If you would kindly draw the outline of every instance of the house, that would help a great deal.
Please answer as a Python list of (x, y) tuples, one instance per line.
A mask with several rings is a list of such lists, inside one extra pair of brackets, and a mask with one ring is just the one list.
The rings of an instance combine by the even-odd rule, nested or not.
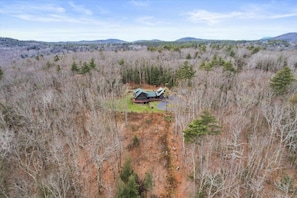
[(163, 95), (165, 91), (161, 86), (156, 92), (156, 94), (159, 98), (160, 96), (165, 97)]
[(134, 90), (133, 102), (136, 103), (148, 103), (152, 101), (158, 101), (164, 99), (164, 94), (165, 90), (161, 87), (156, 91), (146, 91), (140, 88)]

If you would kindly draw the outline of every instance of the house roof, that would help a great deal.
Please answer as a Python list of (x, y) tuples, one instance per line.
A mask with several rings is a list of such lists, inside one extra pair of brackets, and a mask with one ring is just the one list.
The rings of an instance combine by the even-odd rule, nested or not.
[(157, 92), (151, 91), (147, 92), (145, 93), (147, 93), (147, 97), (156, 97), (157, 96), (156, 93)]
[(156, 92), (157, 97), (158, 96), (162, 95), (165, 91), (161, 86)]
[(139, 88), (135, 90), (134, 91), (134, 98), (136, 98), (142, 93), (146, 93), (146, 91), (142, 90), (144, 89)]
[(144, 91), (140, 88), (136, 88), (138, 89), (134, 90), (134, 93), (136, 93), (140, 91)]
[(138, 89), (134, 90), (134, 98), (137, 98), (141, 93), (145, 93), (149, 98), (159, 96), (163, 93), (164, 93), (164, 92), (163, 88), (159, 88), (156, 92), (154, 91), (146, 91), (140, 88), (136, 88)]

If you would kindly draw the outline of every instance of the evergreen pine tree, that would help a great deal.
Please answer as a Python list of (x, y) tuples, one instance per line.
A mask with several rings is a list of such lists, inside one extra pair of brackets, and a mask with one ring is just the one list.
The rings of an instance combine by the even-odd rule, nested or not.
[(89, 63), (89, 67), (92, 69), (95, 69), (96, 65), (94, 61), (94, 57), (93, 59), (92, 57)]
[(0, 68), (0, 80), (1, 80), (3, 76), (3, 72), (1, 66)]
[(217, 122), (214, 116), (211, 115), (209, 111), (204, 111), (200, 118), (193, 121), (188, 125), (188, 128), (183, 131), (185, 140), (187, 142), (193, 142), (195, 141), (197, 137), (199, 137), (207, 135), (214, 135), (219, 134), (221, 130), (220, 126), (218, 126)]
[(200, 65), (199, 64), (199, 68), (207, 71), (211, 71), (213, 69), (213, 65), (212, 62), (202, 61)]
[(139, 184), (137, 182), (137, 175), (135, 174), (131, 174), (128, 178), (128, 179), (127, 183), (123, 182), (120, 178), (119, 185), (117, 192), (117, 198), (140, 198), (139, 188)]
[(177, 78), (180, 79), (188, 79), (188, 80), (192, 79), (195, 75), (196, 72), (194, 71), (193, 66), (194, 65), (189, 65), (189, 62), (187, 61), (185, 61), (183, 65), (177, 70)]
[(236, 69), (234, 68), (232, 63), (230, 62), (232, 61), (227, 61), (229, 62), (225, 62), (223, 65), (223, 70), (226, 71), (236, 72)]
[(186, 57), (186, 59), (192, 59), (191, 54), (189, 52)]
[(56, 62), (60, 60), (59, 56), (57, 55), (55, 55), (54, 60)]
[(90, 70), (90, 69), (89, 65), (85, 62), (84, 61), (82, 68), (81, 69), (81, 73), (84, 74), (89, 72)]
[(289, 86), (295, 79), (293, 74), (290, 68), (286, 66), (283, 69), (276, 73), (276, 74), (270, 81), (270, 85), (274, 91), (276, 95), (280, 95), (285, 93), (287, 90)]
[(75, 61), (74, 60), (71, 66), (71, 71), (74, 72), (78, 72), (79, 70), (77, 65)]
[(124, 182), (128, 182), (128, 180), (129, 176), (133, 174), (133, 170), (131, 164), (131, 159), (127, 159), (124, 164), (123, 169), (120, 174), (120, 179)]
[(140, 198), (140, 196), (139, 187), (140, 187), (137, 174), (136, 173), (135, 174), (131, 165), (131, 159), (127, 159), (124, 164), (123, 168), (120, 174), (119, 184), (117, 192), (117, 198)]
[(143, 184), (145, 189), (148, 191), (152, 190), (153, 185), (153, 181), (152, 176), (150, 172), (146, 172), (145, 174), (144, 183), (145, 184)]
[(58, 73), (59, 73), (61, 69), (60, 65), (57, 65), (56, 70)]
[(117, 196), (115, 197), (119, 198), (123, 198), (128, 197), (129, 193), (129, 191), (126, 183), (124, 182), (120, 179), (119, 182), (117, 192)]
[(137, 183), (137, 176), (134, 174), (133, 174), (129, 176), (127, 186), (128, 191), (128, 195), (127, 198), (129, 197), (130, 198), (140, 198), (139, 189), (138, 190), (139, 186)]

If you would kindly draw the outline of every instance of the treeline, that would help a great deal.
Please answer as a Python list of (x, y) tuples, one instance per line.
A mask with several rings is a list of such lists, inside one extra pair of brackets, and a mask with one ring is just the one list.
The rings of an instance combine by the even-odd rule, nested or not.
[[(222, 66), (224, 71), (236, 72), (236, 69), (232, 63), (231, 60), (229, 61), (224, 60), (222, 57), (215, 55), (214, 55), (210, 61), (202, 61), (200, 65), (199, 64), (199, 68), (208, 71), (210, 71), (215, 68), (218, 67)], [(237, 68), (240, 69), (242, 68)]]
[(153, 65), (149, 66), (133, 67), (135, 68), (124, 66), (122, 64), (121, 71), (122, 80), (123, 84), (131, 82), (138, 84), (144, 83), (146, 84), (159, 86), (157, 85), (164, 85), (170, 87), (176, 86), (177, 85), (179, 81), (186, 80), (190, 80), (195, 76), (196, 70), (195, 72), (192, 64), (191, 66), (187, 60), (183, 64), (176, 69), (175, 70), (171, 68), (165, 68), (160, 65), (159, 66)]
[(123, 66), (122, 65), (121, 70), (122, 82), (125, 84), (131, 82), (139, 84), (144, 83), (151, 85), (165, 85), (169, 87), (174, 87), (177, 83), (176, 71), (170, 68), (165, 68), (159, 65), (160, 66), (154, 65), (150, 65), (152, 66), (148, 66), (134, 67), (135, 68)]
[(90, 58), (92, 59), (88, 62), (90, 63), (85, 62), (82, 64), (83, 65), (79, 67), (75, 61), (74, 60), (71, 66), (71, 71), (74, 72), (82, 74), (88, 73), (89, 72), (93, 69), (95, 69), (96, 65), (94, 61), (94, 58)]

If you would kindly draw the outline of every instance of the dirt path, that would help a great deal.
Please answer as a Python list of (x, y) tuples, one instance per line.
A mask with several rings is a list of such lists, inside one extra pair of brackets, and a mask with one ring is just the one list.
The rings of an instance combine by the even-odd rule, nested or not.
[(186, 170), (184, 167), (185, 165), (182, 153), (183, 153), (183, 142), (182, 144), (183, 139), (181, 135), (181, 134), (175, 132), (174, 127), (173, 129), (172, 124), (171, 122), (171, 126), (167, 132), (167, 138), (171, 161), (171, 168), (167, 171), (169, 171), (168, 174), (172, 176), (175, 180), (175, 184), (171, 187), (174, 187), (175, 189), (171, 196), (172, 197), (180, 198), (184, 197), (188, 197), (189, 193), (189, 189), (190, 183), (188, 179), (187, 181), (187, 175)]

